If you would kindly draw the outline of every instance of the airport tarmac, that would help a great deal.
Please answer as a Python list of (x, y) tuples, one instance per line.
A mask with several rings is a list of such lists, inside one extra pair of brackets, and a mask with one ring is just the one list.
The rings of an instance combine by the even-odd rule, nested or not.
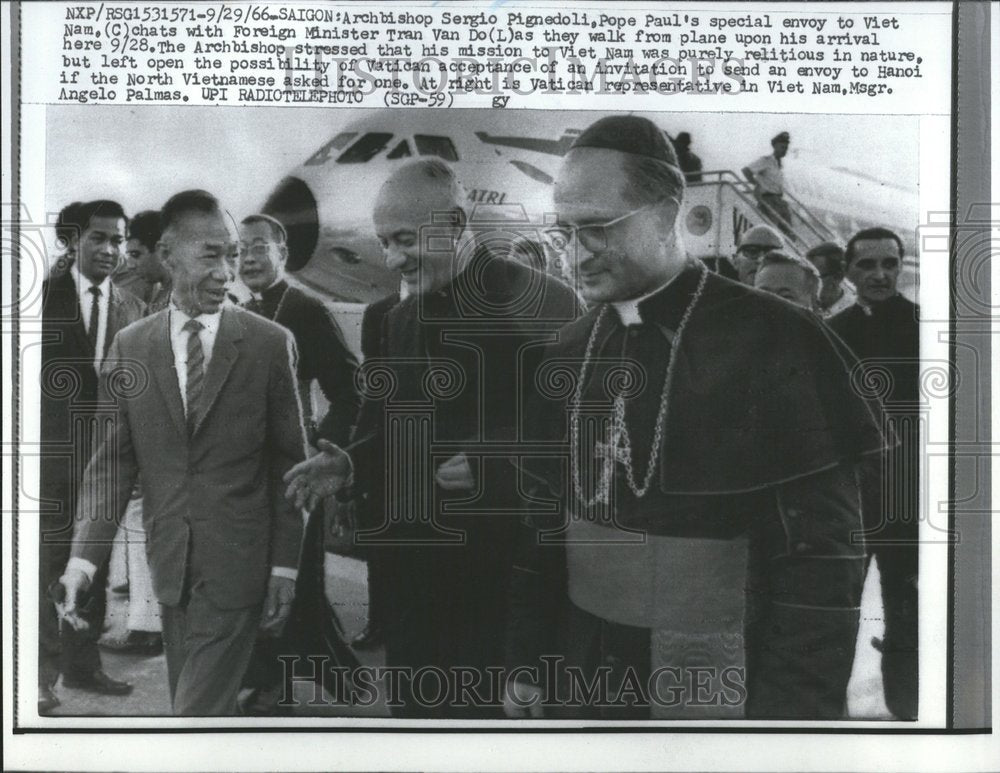
[[(165, 659), (162, 655), (155, 657), (142, 657), (101, 650), (105, 671), (114, 678), (126, 680), (134, 685), (134, 692), (126, 697), (101, 696), (57, 686), (56, 691), (61, 703), (52, 716), (170, 716), (170, 710)], [(873, 566), (867, 578), (862, 603), (862, 617), (854, 666), (848, 692), (848, 717), (856, 719), (893, 719), (883, 700), (879, 653), (871, 644), (872, 637), (881, 637), (883, 630), (877, 568)], [(358, 560), (328, 555), (326, 565), (326, 593), (337, 612), (349, 640), (363, 629), (367, 618), (367, 573), (365, 564)], [(296, 708), (291, 709), (293, 716), (328, 717), (388, 717), (388, 711), (383, 701), (364, 708), (336, 702), (328, 693), (322, 701), (316, 701), (313, 687), (308, 684), (298, 684), (295, 689)], [(123, 635), (126, 597), (109, 594), (109, 636)], [(384, 654), (380, 649), (356, 653), (363, 665), (376, 666), (384, 664)]]

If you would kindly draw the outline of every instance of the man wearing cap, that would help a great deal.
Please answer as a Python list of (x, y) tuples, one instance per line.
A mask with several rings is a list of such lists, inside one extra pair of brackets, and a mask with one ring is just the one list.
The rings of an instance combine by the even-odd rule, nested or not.
[(772, 250), (782, 250), (786, 247), (782, 236), (770, 226), (761, 224), (751, 228), (743, 234), (739, 241), (733, 260), (740, 282), (753, 287), (755, 274), (760, 260), (766, 253)]
[(880, 576), (886, 629), (881, 645), (883, 682), (887, 707), (900, 719), (916, 719), (918, 707), (918, 514), (920, 449), (918, 408), (920, 403), (919, 307), (897, 292), (897, 282), (903, 259), (903, 245), (897, 234), (882, 227), (860, 230), (849, 240), (845, 252), (848, 278), (857, 286), (858, 298), (856, 304), (831, 319), (828, 324), (850, 347), (863, 366), (870, 367), (879, 382), (886, 382), (885, 411), (900, 441), (883, 462), (883, 469), (897, 472), (882, 479), (878, 476), (866, 475), (873, 517), (865, 534), (870, 554), (876, 558)]
[(690, 148), (692, 140), (690, 133), (686, 132), (680, 132), (673, 141), (674, 147), (677, 154), (678, 162), (681, 170), (685, 175), (688, 182), (701, 182), (702, 178), (702, 162), (699, 156), (694, 153)]
[(754, 194), (763, 210), (784, 233), (789, 233), (792, 222), (792, 217), (788, 204), (783, 195), (785, 186), (781, 159), (787, 154), (790, 141), (789, 132), (782, 131), (770, 140), (774, 152), (763, 156), (742, 169), (743, 176), (754, 186)]
[(820, 312), (824, 318), (831, 318), (855, 304), (857, 296), (854, 286), (845, 276), (845, 257), (843, 249), (836, 243), (828, 241), (811, 248), (805, 256), (816, 268), (822, 281), (819, 297)]
[(581, 134), (563, 161), (554, 189), (558, 225), (550, 240), (566, 245), (567, 259), (589, 309), (547, 348), (536, 378), (540, 396), (525, 424), (521, 485), (533, 507), (524, 514), (511, 586), (506, 711), (512, 717), (564, 716), (600, 718), (839, 718), (843, 712), (856, 639), (864, 558), (863, 545), (852, 538), (861, 527), (854, 464), (884, 444), (871, 410), (851, 389), (849, 355), (812, 314), (714, 274), (686, 257), (677, 226), (685, 185), (673, 150), (655, 124), (636, 115), (604, 117)]

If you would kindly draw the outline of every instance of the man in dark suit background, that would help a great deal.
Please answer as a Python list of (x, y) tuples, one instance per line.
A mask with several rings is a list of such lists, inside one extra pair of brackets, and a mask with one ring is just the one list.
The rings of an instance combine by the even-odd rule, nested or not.
[[(338, 323), (320, 299), (288, 283), (284, 275), (288, 251), (285, 227), (269, 215), (253, 214), (241, 220), (239, 276), (253, 295), (243, 306), (291, 331), (298, 353), (298, 387), (310, 443), (314, 445), (319, 436), (341, 446), (347, 442), (357, 416), (360, 400), (354, 383), (358, 362), (347, 346)], [(327, 629), (326, 637), (322, 633), (332, 613), (327, 607), (324, 591), (323, 515), (321, 511), (310, 516), (307, 524), (300, 578), (289, 627), (282, 637), (263, 636), (258, 639), (243, 686), (253, 692), (240, 698), (241, 710), (252, 715), (271, 715), (288, 708), (282, 699), (291, 697), (291, 671), (285, 668), (280, 656), (298, 655), (304, 658), (326, 651), (323, 641), (338, 639), (329, 658), (345, 666), (344, 659), (353, 660), (335, 630)], [(315, 380), (329, 404), (326, 414), (316, 423), (311, 392)]]
[(66, 592), (65, 617), (73, 621), (78, 593), (93, 582), (95, 568), (105, 560), (137, 475), (142, 474), (147, 548), (155, 593), (162, 607), (163, 634), (173, 712), (179, 715), (222, 715), (235, 713), (237, 693), (259, 626), (278, 631), (289, 615), (297, 574), (303, 527), (302, 513), (285, 502), (278, 487), (283, 474), (304, 456), (304, 438), (293, 368), (293, 346), (287, 331), (261, 317), (225, 304), (237, 247), (218, 202), (210, 193), (195, 190), (177, 194), (161, 209), (163, 232), (158, 249), (170, 272), (173, 285), (171, 307), (140, 322), (114, 340), (102, 376), (103, 397), (117, 411), (85, 473), (71, 556), (62, 579)]
[(49, 713), (60, 704), (52, 688), (62, 672), (63, 686), (105, 694), (126, 695), (133, 689), (129, 684), (112, 679), (104, 673), (96, 642), (102, 629), (106, 600), (107, 561), (99, 562), (83, 616), (89, 626), (80, 632), (59, 624), (46, 590), (58, 579), (69, 555), (74, 504), (83, 470), (91, 451), (92, 422), (98, 390), (98, 371), (117, 332), (143, 315), (142, 303), (112, 286), (110, 275), (119, 260), (128, 219), (118, 202), (100, 200), (70, 205), (63, 210), (58, 226), (59, 236), (66, 245), (68, 268), (52, 275), (43, 285), (43, 315), (41, 439), (45, 446), (40, 469), (40, 494), (44, 503), (40, 519), (39, 714)]

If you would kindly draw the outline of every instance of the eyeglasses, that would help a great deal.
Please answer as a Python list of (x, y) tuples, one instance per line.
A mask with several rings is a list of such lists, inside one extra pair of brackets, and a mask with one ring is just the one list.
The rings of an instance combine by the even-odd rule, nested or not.
[(255, 257), (267, 257), (270, 248), (270, 244), (257, 242), (251, 245), (244, 243), (239, 243), (239, 255), (244, 256), (251, 255)]
[(638, 214), (652, 209), (667, 201), (674, 201), (669, 198), (657, 201), (626, 213), (605, 223), (576, 226), (562, 225), (544, 230), (544, 234), (548, 246), (558, 254), (564, 252), (574, 236), (589, 252), (600, 252), (606, 250), (608, 246), (608, 230), (613, 227)]

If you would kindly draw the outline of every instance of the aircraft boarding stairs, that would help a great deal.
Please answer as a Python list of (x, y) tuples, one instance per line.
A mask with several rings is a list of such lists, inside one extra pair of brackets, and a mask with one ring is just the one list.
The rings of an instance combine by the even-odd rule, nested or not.
[(684, 243), (690, 255), (700, 259), (717, 268), (719, 259), (728, 259), (734, 255), (739, 237), (753, 226), (766, 223), (783, 233), (789, 252), (802, 256), (811, 248), (824, 241), (836, 241), (837, 237), (829, 227), (795, 197), (786, 192), (784, 196), (792, 215), (792, 221), (781, 228), (776, 224), (779, 215), (766, 212), (754, 195), (752, 185), (728, 170), (702, 172), (702, 181), (687, 183), (683, 210), (681, 214)]

